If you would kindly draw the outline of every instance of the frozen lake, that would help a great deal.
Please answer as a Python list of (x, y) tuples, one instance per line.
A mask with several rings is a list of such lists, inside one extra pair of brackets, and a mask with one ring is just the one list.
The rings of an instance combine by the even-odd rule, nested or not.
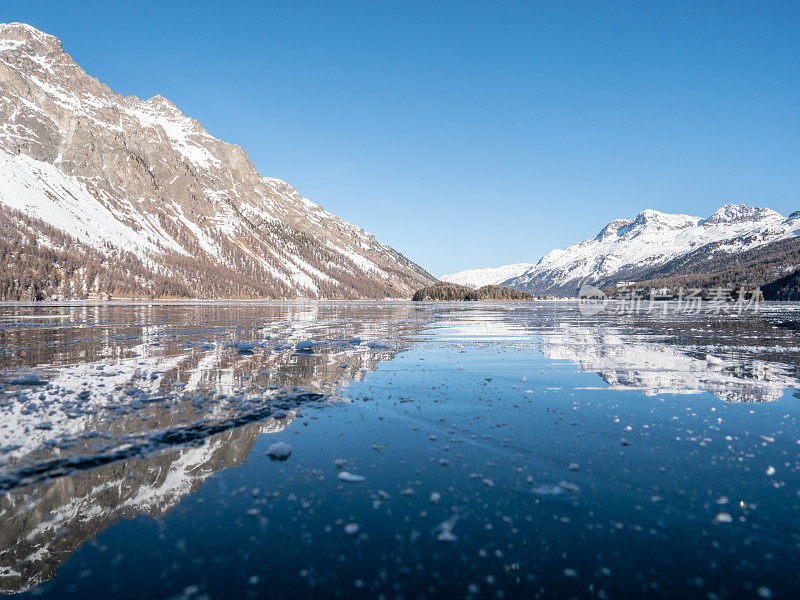
[(573, 302), (527, 303), (310, 303), (33, 306), (0, 305), (0, 594), (54, 598), (439, 598), (795, 598), (800, 585), (800, 304), (765, 305), (755, 314), (626, 313), (609, 310), (584, 317)]

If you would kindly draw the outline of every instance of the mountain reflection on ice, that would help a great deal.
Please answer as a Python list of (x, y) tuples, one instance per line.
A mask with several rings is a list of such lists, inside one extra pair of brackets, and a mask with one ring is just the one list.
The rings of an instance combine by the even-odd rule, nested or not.
[[(569, 303), (549, 302), (530, 311), (528, 306), (501, 304), (469, 310), (452, 310), (436, 331), (440, 338), (455, 342), (501, 342), (528, 343), (540, 349), (546, 358), (553, 360), (567, 360), (586, 372), (596, 372), (611, 389), (641, 391), (647, 394), (693, 394), (708, 392), (728, 402), (755, 402), (775, 400), (783, 396), (787, 389), (799, 389), (800, 341), (791, 326), (800, 322), (786, 319), (794, 313), (794, 305), (764, 305), (756, 315), (666, 314), (656, 310), (653, 314), (631, 315), (609, 312), (586, 318)], [(708, 353), (721, 360), (721, 364), (708, 364)]]
[(639, 390), (649, 395), (662, 394), (695, 394), (707, 391), (727, 402), (750, 402), (771, 401), (782, 397), (786, 390), (798, 387), (797, 379), (791, 375), (789, 366), (756, 359), (720, 359), (723, 364), (710, 364), (704, 353), (658, 342), (643, 341), (620, 332), (618, 328), (596, 328), (565, 325), (561, 330), (543, 335), (542, 351), (547, 358), (555, 360), (567, 360), (578, 365), (582, 371), (597, 372), (612, 389)]
[[(769, 594), (791, 587), (793, 575), (781, 578), (777, 555), (794, 565), (798, 547), (796, 425), (791, 391), (798, 388), (800, 314), (794, 305), (767, 305), (758, 317), (581, 314), (571, 302), (529, 303), (277, 303), (0, 307), (0, 592), (63, 596), (68, 593), (131, 597), (130, 580), (114, 588), (112, 568), (126, 564), (129, 579), (151, 549), (162, 573), (147, 584), (164, 597), (236, 596), (425, 595), (513, 597), (597, 595), (636, 591), (655, 596), (709, 597), (730, 588), (754, 596), (767, 581)], [(292, 457), (278, 466), (264, 455), (266, 439), (293, 443)], [(135, 555), (129, 533), (148, 530), (140, 516), (155, 518), (159, 529)], [(187, 538), (218, 536), (228, 550), (187, 549)], [(758, 569), (732, 567), (724, 578), (717, 568), (721, 547), (732, 566), (748, 560)], [(670, 560), (661, 573), (643, 571), (656, 555)], [(337, 478), (344, 469), (366, 477), (360, 484)], [(98, 537), (111, 551), (106, 558), (91, 549)], [(229, 576), (243, 587), (219, 587)], [(709, 365), (707, 353), (723, 363)]]
[(0, 496), (0, 522), (4, 523), (0, 535), (0, 592), (7, 593), (21, 592), (53, 577), (59, 567), (75, 549), (116, 521), (143, 514), (157, 518), (173, 508), (184, 496), (197, 490), (203, 481), (217, 471), (239, 464), (246, 458), (259, 434), (280, 431), (294, 418), (293, 414), (279, 419), (271, 418), (208, 438), (203, 444), (164, 450), (150, 454), (143, 459), (118, 462), (15, 490)]
[[(6, 369), (0, 390), (0, 493), (0, 591), (19, 592), (49, 578), (71, 551), (114, 521), (140, 513), (162, 515), (215, 471), (242, 462), (260, 433), (280, 431), (294, 418), (301, 406), (306, 409), (323, 395), (327, 401), (345, 400), (336, 393), (347, 381), (358, 380), (403, 347), (401, 336), (416, 330), (407, 305), (372, 305), (368, 318), (353, 318), (347, 305), (307, 305), (151, 307), (147, 306), (5, 307), (0, 314), (0, 337)], [(191, 436), (202, 425), (220, 425), (221, 434)]]
[[(404, 326), (389, 332), (386, 323), (402, 323), (403, 306), (387, 307), (387, 311), (377, 311), (372, 320), (342, 318), (343, 312), (312, 305), (283, 309), (278, 319), (255, 322), (265, 316), (239, 309), (233, 320), (227, 311), (222, 322), (211, 313), (189, 315), (201, 326), (164, 322), (158, 311), (150, 311), (147, 324), (137, 325), (142, 307), (131, 307), (134, 319), (104, 324), (100, 310), (95, 320), (59, 319), (54, 325), (32, 320), (37, 337), (11, 343), (7, 337), (20, 337), (23, 318), (0, 330), (4, 349), (17, 350), (24, 361), (15, 371), (6, 371), (5, 401), (0, 406), (0, 432), (2, 436), (0, 489), (14, 487), (13, 472), (35, 460), (38, 464), (67, 452), (81, 455), (131, 444), (151, 434), (197, 423), (198, 419), (214, 422), (243, 416), (276, 400), (284, 404), (293, 389), (332, 395), (343, 381), (358, 379), (399, 349), (398, 337), (408, 330)], [(53, 351), (52, 335), (63, 338), (64, 351), (43, 364), (40, 354), (49, 355)], [(34, 353), (29, 353), (31, 343), (37, 343)]]

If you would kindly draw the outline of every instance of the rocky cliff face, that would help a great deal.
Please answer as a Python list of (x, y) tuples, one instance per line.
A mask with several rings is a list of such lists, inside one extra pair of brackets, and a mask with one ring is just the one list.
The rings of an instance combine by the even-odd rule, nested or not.
[[(121, 257), (141, 264), (140, 287), (148, 294), (148, 273), (167, 275), (185, 287), (186, 295), (213, 297), (223, 295), (258, 297), (363, 298), (408, 297), (413, 290), (433, 281), (431, 275), (366, 232), (305, 199), (285, 181), (260, 176), (242, 148), (215, 139), (195, 120), (184, 115), (174, 104), (159, 95), (145, 101), (120, 95), (83, 71), (62, 49), (59, 40), (22, 23), (0, 24), (0, 203), (72, 235), (81, 251), (100, 253), (111, 266)], [(51, 287), (54, 295), (108, 294), (95, 280), (78, 282), (65, 280)], [(211, 267), (210, 278), (243, 280), (240, 286), (211, 285), (203, 270)], [(64, 245), (36, 233), (44, 247)]]

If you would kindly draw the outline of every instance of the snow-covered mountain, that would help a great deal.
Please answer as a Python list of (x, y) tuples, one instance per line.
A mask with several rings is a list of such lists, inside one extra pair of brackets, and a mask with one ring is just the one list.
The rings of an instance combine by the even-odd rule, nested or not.
[(507, 280), (521, 275), (531, 268), (535, 266), (533, 263), (518, 263), (494, 268), (473, 269), (461, 271), (451, 274), (442, 275), (439, 279), (442, 281), (463, 285), (474, 288), (479, 288), (486, 285), (499, 285)]
[[(800, 211), (793, 213), (788, 218), (770, 209), (740, 205), (725, 205), (707, 219), (680, 214), (668, 214), (649, 209), (642, 212), (633, 219), (617, 219), (605, 226), (596, 236), (562, 249), (553, 250), (524, 272), (506, 279), (502, 284), (532, 293), (573, 296), (581, 285), (588, 283), (600, 286), (612, 285), (621, 281), (636, 281), (650, 278), (656, 275), (675, 274), (690, 264), (726, 256), (736, 256), (743, 252), (785, 240), (796, 239), (800, 230)], [(667, 273), (658, 271), (666, 265), (671, 265)], [(800, 265), (786, 265), (788, 270)]]
[[(122, 292), (156, 294), (150, 283), (156, 274), (164, 278), (166, 295), (270, 297), (408, 297), (412, 291), (435, 280), (425, 271), (360, 228), (334, 216), (303, 197), (283, 180), (260, 176), (242, 148), (217, 140), (168, 100), (158, 95), (143, 101), (134, 96), (120, 96), (82, 70), (64, 51), (57, 39), (23, 23), (0, 24), (0, 207), (8, 220), (28, 216), (15, 243), (29, 243), (28, 256), (34, 248), (47, 249), (62, 266), (48, 275), (60, 280), (26, 284), (34, 290), (13, 290), (36, 272), (20, 272), (3, 284), (5, 297), (24, 296), (119, 294), (121, 290), (104, 288), (103, 279), (119, 279), (121, 274), (107, 272), (125, 262), (124, 273), (137, 275)], [(93, 280), (79, 269), (66, 266), (78, 256), (98, 262), (100, 271)], [(45, 231), (42, 222), (72, 236), (68, 244)], [(15, 261), (15, 269), (24, 269), (24, 262)]]

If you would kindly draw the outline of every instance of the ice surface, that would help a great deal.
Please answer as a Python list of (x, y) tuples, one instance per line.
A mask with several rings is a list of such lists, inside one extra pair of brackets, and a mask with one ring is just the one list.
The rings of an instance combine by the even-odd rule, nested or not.
[[(767, 306), (757, 321), (705, 316), (678, 321), (660, 317), (582, 316), (572, 303), (547, 302), (528, 307), (510, 304), (410, 307), (393, 304), (231, 305), (0, 307), (0, 477), (0, 590), (30, 590), (44, 597), (87, 596), (93, 588), (112, 598), (140, 585), (169, 597), (189, 588), (194, 596), (332, 597), (336, 595), (474, 597), (576, 596), (629, 597), (647, 591), (655, 597), (789, 596), (799, 583), (794, 563), (798, 428), (794, 407), (800, 351), (793, 323), (800, 314), (795, 305)], [(152, 559), (161, 566), (143, 583), (133, 576)], [(707, 354), (725, 361), (720, 369), (709, 369)], [(296, 343), (312, 340), (314, 352), (298, 352)], [(10, 384), (33, 373), (42, 383)]]

